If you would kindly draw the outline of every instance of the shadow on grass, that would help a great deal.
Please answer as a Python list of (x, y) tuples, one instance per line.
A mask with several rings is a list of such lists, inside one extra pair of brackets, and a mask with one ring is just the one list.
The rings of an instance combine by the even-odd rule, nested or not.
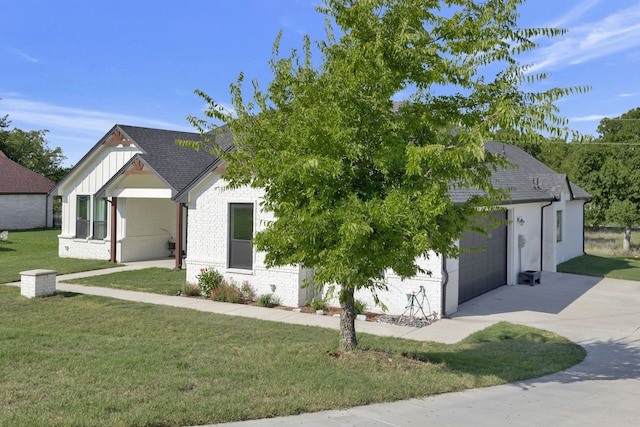
[[(613, 339), (580, 345), (575, 344), (549, 341), (544, 333), (529, 332), (526, 339), (520, 337), (484, 342), (477, 342), (465, 349), (457, 348), (453, 351), (406, 352), (403, 356), (421, 362), (443, 365), (461, 374), (478, 375), (496, 375), (526, 390), (535, 384), (546, 383), (571, 383), (597, 380), (601, 381), (634, 380), (640, 379), (640, 340)], [(542, 365), (546, 372), (541, 373), (536, 378), (532, 378), (531, 372), (538, 371)], [(521, 353), (523, 357), (514, 357)]]
[(431, 349), (424, 351), (404, 352), (403, 356), (416, 361), (440, 365), (460, 375), (498, 377), (507, 382), (521, 381), (526, 379), (548, 375), (567, 369), (583, 361), (587, 353), (580, 345), (543, 330), (511, 326), (507, 323), (502, 322), (471, 335), (458, 344), (440, 349)]
[(57, 296), (59, 296), (65, 298), (74, 298), (82, 295), (83, 294), (73, 292), (65, 291), (59, 291), (57, 290), (55, 294)]
[(630, 380), (640, 380), (640, 341), (631, 341), (624, 339), (611, 339), (606, 341), (599, 341), (582, 345), (588, 354), (584, 361), (574, 366), (551, 375), (515, 383), (521, 388), (528, 390), (541, 383), (571, 383), (596, 380), (601, 381)]

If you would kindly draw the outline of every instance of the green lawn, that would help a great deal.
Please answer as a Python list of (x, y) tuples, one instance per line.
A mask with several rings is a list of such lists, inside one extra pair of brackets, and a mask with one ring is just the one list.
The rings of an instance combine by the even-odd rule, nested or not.
[(186, 271), (154, 267), (138, 270), (119, 272), (105, 275), (69, 280), (64, 282), (93, 286), (152, 293), (167, 295), (175, 295), (177, 291), (182, 290), (186, 283)]
[(16, 287), (0, 286), (0, 425), (62, 425), (103, 426), (148, 425), (181, 426), (270, 417), (424, 396), (522, 380), (555, 372), (580, 362), (586, 354), (581, 347), (549, 332), (502, 323), (475, 334), (458, 344), (452, 345), (359, 335), (362, 350), (347, 354), (336, 354), (338, 334), (332, 330), (256, 320), (63, 292), (48, 298), (24, 299)]
[(586, 255), (570, 260), (557, 266), (557, 271), (567, 273), (640, 281), (640, 254), (638, 250), (640, 246), (640, 233), (635, 230), (632, 234), (631, 251), (624, 255), (622, 251), (622, 231), (609, 228), (595, 230), (585, 229), (585, 249)]
[(640, 281), (640, 258), (635, 256), (629, 257), (617, 257), (592, 255), (588, 254), (573, 259), (561, 264), (557, 268), (558, 272), (623, 279), (628, 280)]
[(117, 265), (106, 261), (86, 260), (71, 258), (61, 258), (57, 257), (58, 249), (58, 241), (57, 236), (61, 230), (51, 229), (43, 230), (9, 231), (9, 240), (5, 242), (0, 242), (0, 283), (14, 282), (20, 280), (19, 272), (34, 269), (47, 269), (56, 270), (60, 274), (114, 267)]

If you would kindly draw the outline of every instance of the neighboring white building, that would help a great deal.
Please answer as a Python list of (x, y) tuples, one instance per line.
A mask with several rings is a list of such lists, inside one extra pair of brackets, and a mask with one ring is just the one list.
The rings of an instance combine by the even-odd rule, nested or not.
[[(305, 304), (313, 295), (314, 289), (302, 285), (313, 278), (313, 272), (298, 265), (266, 269), (263, 255), (252, 247), (249, 240), (274, 217), (260, 209), (262, 190), (249, 188), (227, 189), (223, 178), (224, 170), (219, 160), (203, 152), (175, 145), (175, 139), (198, 141), (201, 135), (119, 125), (114, 127), (56, 187), (51, 194), (63, 196), (63, 228), (60, 238), (59, 256), (65, 256), (129, 261), (167, 256), (167, 238), (176, 240), (175, 258), (177, 268), (186, 267), (187, 281), (194, 284), (202, 269), (214, 268), (239, 285), (246, 281), (260, 294), (273, 293), (284, 305), (297, 306)], [(493, 179), (496, 187), (509, 189), (510, 197), (494, 215), (506, 220), (506, 225), (489, 230), (490, 237), (468, 232), (458, 243), (462, 248), (487, 247), (486, 251), (467, 251), (458, 259), (445, 259), (436, 253), (418, 262), (431, 274), (403, 280), (389, 270), (385, 276), (387, 290), (377, 294), (391, 314), (403, 314), (411, 295), (418, 295), (426, 315), (440, 316), (455, 313), (459, 304), (500, 286), (518, 283), (521, 271), (555, 271), (557, 264), (583, 254), (583, 207), (590, 196), (562, 175), (555, 172), (517, 147), (506, 144), (486, 143), (486, 150), (503, 155), (515, 166), (494, 172)], [(454, 202), (464, 202), (474, 190), (456, 190), (451, 193)], [(355, 296), (375, 310), (372, 296), (366, 291)], [(219, 136), (224, 147), (232, 147), (229, 133)]]
[(49, 179), (13, 161), (0, 150), (0, 231), (9, 230), (16, 230), (52, 227), (53, 219), (52, 199), (48, 195), (49, 191), (54, 187), (55, 183)]
[[(183, 259), (180, 255), (186, 247), (186, 210), (183, 205), (174, 201), (174, 197), (196, 178), (215, 159), (205, 151), (199, 151), (177, 145), (175, 140), (201, 141), (200, 134), (119, 125), (115, 125), (51, 191), (51, 195), (62, 196), (62, 230), (59, 236), (59, 256), (124, 262), (151, 259), (175, 255), (176, 267), (181, 267)], [(170, 241), (174, 245), (173, 249), (168, 248)]]

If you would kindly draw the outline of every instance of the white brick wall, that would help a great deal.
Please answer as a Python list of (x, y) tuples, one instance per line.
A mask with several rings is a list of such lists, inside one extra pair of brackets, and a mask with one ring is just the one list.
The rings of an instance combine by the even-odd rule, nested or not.
[[(231, 278), (239, 285), (247, 280), (258, 294), (274, 293), (283, 305), (294, 306), (304, 305), (312, 295), (312, 289), (300, 286), (312, 273), (297, 266), (291, 266), (267, 269), (264, 264), (264, 253), (254, 253), (254, 268), (250, 271), (227, 269), (228, 207), (229, 203), (254, 203), (254, 232), (264, 228), (266, 223), (274, 218), (272, 214), (260, 211), (259, 205), (263, 191), (247, 187), (231, 190), (224, 190), (225, 182), (216, 175), (211, 177), (197, 189), (193, 196), (194, 201), (189, 205), (188, 222), (188, 243), (186, 265), (188, 283), (197, 283), (197, 275), (205, 268), (215, 268), (226, 278)], [(379, 298), (385, 303), (392, 314), (402, 314), (407, 304), (407, 293), (418, 292), (421, 285), (425, 287), (426, 295), (424, 308), (428, 315), (440, 311), (441, 279), (441, 259), (433, 255), (429, 260), (421, 260), (420, 265), (434, 274), (430, 277), (425, 275), (403, 281), (396, 275), (388, 273), (386, 282), (390, 290), (378, 294)], [(374, 304), (372, 295), (367, 291), (358, 294), (357, 298), (367, 303), (369, 309), (380, 311)], [(330, 302), (337, 305), (337, 300)]]
[(259, 204), (263, 191), (247, 187), (231, 190), (224, 189), (225, 182), (216, 175), (206, 180), (195, 192), (192, 203), (188, 205), (188, 236), (187, 257), (185, 261), (188, 283), (197, 283), (197, 276), (203, 268), (214, 268), (228, 279), (232, 279), (239, 285), (246, 281), (251, 285), (258, 295), (273, 293), (284, 306), (302, 306), (308, 299), (308, 289), (300, 289), (300, 281), (309, 273), (296, 266), (290, 266), (268, 269), (264, 265), (264, 253), (254, 251), (253, 270), (227, 269), (228, 216), (230, 203), (252, 203), (254, 207), (254, 233), (265, 227), (265, 223), (273, 218), (270, 214), (260, 210)]
[(52, 270), (30, 270), (21, 272), (21, 295), (29, 298), (54, 295), (56, 290), (56, 271)]
[[(433, 275), (419, 274), (412, 278), (403, 280), (390, 270), (385, 273), (385, 283), (388, 289), (376, 291), (379, 299), (387, 308), (386, 314), (400, 315), (405, 312), (408, 302), (408, 295), (413, 293), (417, 295), (420, 291), (420, 286), (424, 286), (425, 296), (420, 302), (426, 315), (433, 315), (440, 316), (442, 291), (441, 286), (442, 266), (440, 257), (433, 253), (428, 259), (421, 259), (419, 265), (427, 271), (431, 271)], [(376, 306), (371, 290), (362, 289), (355, 293), (355, 298), (365, 303), (367, 311), (383, 313), (382, 306)], [(338, 295), (334, 296), (329, 302), (330, 305), (339, 306)]]
[(92, 259), (103, 260), (110, 260), (110, 242), (107, 240), (99, 240), (79, 239), (61, 236), (58, 236), (59, 241), (58, 250), (59, 257), (66, 258)]
[(0, 230), (11, 230), (24, 229), (43, 228), (47, 226), (47, 210), (49, 210), (49, 218), (52, 214), (52, 207), (47, 205), (47, 196), (43, 194), (8, 194), (6, 195), (0, 195)]

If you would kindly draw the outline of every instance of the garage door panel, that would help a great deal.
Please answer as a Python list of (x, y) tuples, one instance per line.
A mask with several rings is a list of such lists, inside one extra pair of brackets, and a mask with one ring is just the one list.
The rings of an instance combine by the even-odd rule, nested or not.
[[(491, 236), (486, 236), (479, 233), (471, 232), (466, 233), (460, 241), (461, 249), (482, 248), (481, 250), (467, 251), (460, 256), (459, 285), (459, 304), (506, 284), (507, 256), (507, 227), (502, 225), (488, 230)], [(500, 211), (490, 214), (496, 218), (506, 220), (506, 211)], [(493, 222), (487, 218), (483, 224), (487, 225)]]

